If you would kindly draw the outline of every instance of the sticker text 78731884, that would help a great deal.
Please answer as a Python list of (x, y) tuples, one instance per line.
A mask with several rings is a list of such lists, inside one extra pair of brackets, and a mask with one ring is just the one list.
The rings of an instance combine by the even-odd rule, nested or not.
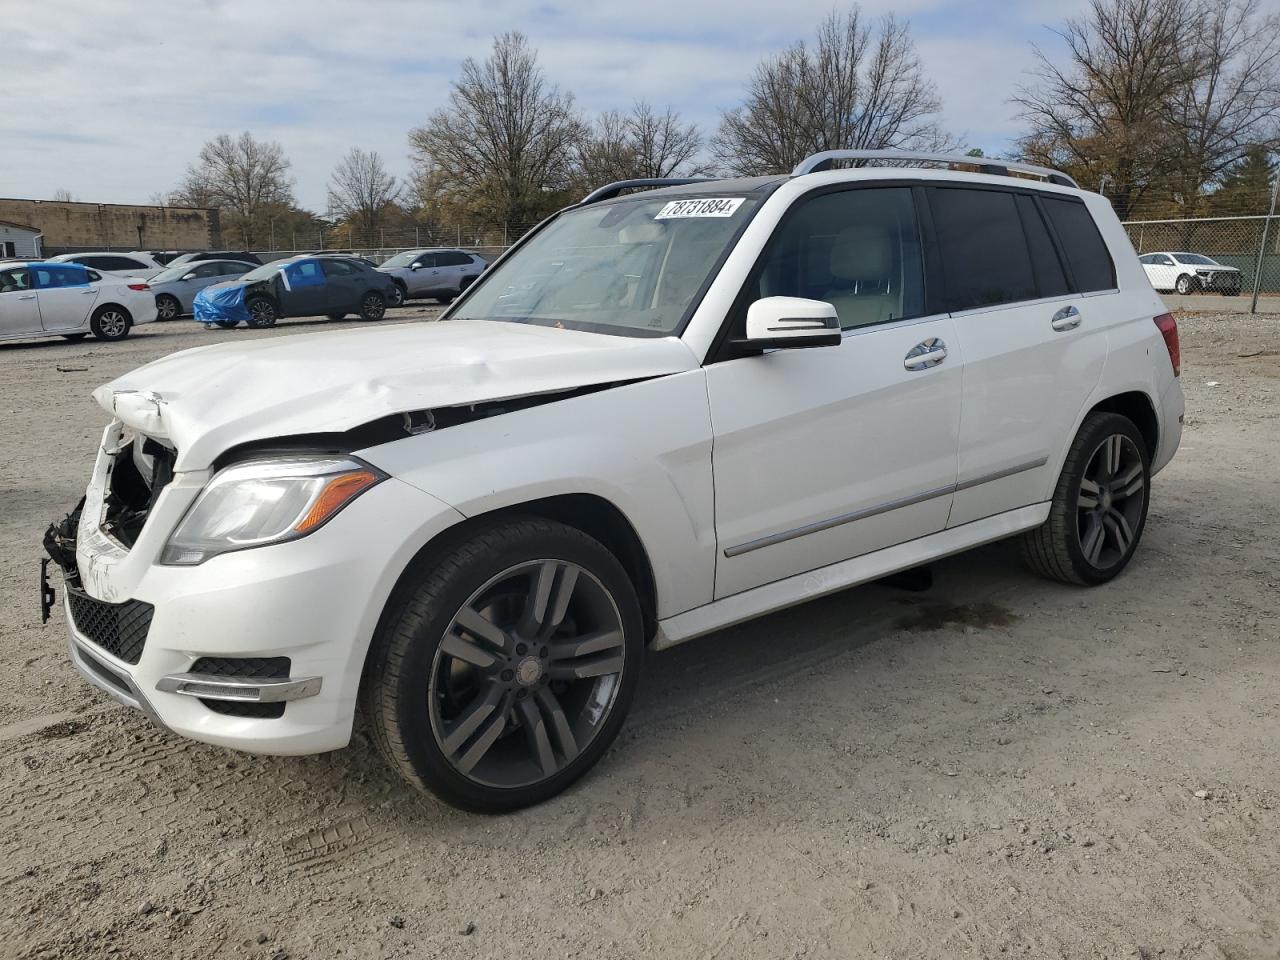
[(740, 197), (707, 197), (672, 201), (668, 203), (655, 215), (655, 219), (687, 218), (696, 217), (731, 217), (745, 199)]

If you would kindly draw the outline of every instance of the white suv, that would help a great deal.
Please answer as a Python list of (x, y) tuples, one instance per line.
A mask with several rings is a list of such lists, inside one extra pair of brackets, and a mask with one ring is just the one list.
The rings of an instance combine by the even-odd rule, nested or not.
[(1034, 571), (1075, 585), (1107, 582), (1128, 564), (1145, 527), (1152, 477), (1173, 457), (1183, 428), (1177, 333), (1107, 202), (1052, 171), (1004, 163), (971, 174), (944, 167), (828, 169), (835, 160), (973, 160), (845, 152), (811, 157), (790, 176), (697, 182), (625, 195), (613, 184), (542, 223), (469, 289), (440, 321), (209, 346), (163, 358), (98, 389), (94, 396), (111, 415), (82, 508), (49, 530), (47, 548), (64, 569), (72, 658), (87, 679), (180, 735), (262, 753), (307, 754), (346, 746), (359, 702), (384, 755), (410, 782), (466, 809), (507, 810), (551, 797), (592, 767), (618, 733), (636, 686), (643, 653), (1014, 534)]

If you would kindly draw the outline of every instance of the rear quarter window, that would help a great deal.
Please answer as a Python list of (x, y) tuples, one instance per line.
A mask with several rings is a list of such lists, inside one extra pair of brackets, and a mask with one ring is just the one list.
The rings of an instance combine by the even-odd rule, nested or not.
[(1078, 291), (1085, 292), (1114, 289), (1116, 285), (1115, 268), (1105, 243), (1091, 215), (1083, 202), (1043, 195), (1042, 203), (1061, 244)]
[(930, 191), (929, 202), (937, 238), (945, 285), (947, 309), (957, 311), (1038, 298), (1037, 285), (1027, 240), (1013, 193), (998, 190), (940, 187)]

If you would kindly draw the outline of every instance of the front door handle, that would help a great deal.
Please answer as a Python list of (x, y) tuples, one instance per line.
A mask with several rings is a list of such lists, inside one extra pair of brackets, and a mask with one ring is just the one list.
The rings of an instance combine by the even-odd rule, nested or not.
[(918, 344), (909, 351), (904, 360), (904, 366), (906, 370), (915, 372), (925, 370), (942, 363), (948, 357), (945, 342), (938, 338), (932, 338)]
[(22, 295), (17, 298), (19, 300), (31, 300), (36, 299), (36, 295), (32, 294), (28, 294), (26, 295)]
[(1074, 329), (1080, 325), (1082, 317), (1078, 309), (1073, 305), (1068, 305), (1057, 311), (1051, 319), (1051, 326), (1056, 331), (1066, 331)]

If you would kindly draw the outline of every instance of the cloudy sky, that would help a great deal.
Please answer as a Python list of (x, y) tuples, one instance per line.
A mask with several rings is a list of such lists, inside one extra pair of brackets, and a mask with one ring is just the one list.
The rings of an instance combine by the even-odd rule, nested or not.
[[(281, 142), (293, 164), (299, 203), (323, 211), (329, 172), (351, 145), (377, 149), (399, 175), (409, 170), (405, 133), (442, 104), (463, 57), (484, 57), (496, 32), (517, 28), (529, 36), (551, 81), (573, 92), (585, 112), (628, 107), (637, 99), (674, 106), (687, 118), (713, 129), (720, 111), (739, 102), (745, 80), (759, 58), (805, 36), (833, 6), (832, 0), (665, 0), (619, 3), (602, 0), (179, 0), (62, 0), (53, 19), (33, 16), (27, 0), (0, 0), (2, 79), (6, 108), (0, 112), (0, 196), (46, 198), (63, 188), (85, 201), (139, 203), (174, 186), (204, 141), (219, 133), (245, 130)], [(1031, 43), (1057, 50), (1051, 30), (1083, 0), (1028, 0), (1015, 4), (967, 0), (865, 0), (863, 10), (909, 17), (926, 67), (941, 88), (946, 126), (991, 154), (1007, 147), (1018, 128), (1007, 98), (1032, 61)]]

